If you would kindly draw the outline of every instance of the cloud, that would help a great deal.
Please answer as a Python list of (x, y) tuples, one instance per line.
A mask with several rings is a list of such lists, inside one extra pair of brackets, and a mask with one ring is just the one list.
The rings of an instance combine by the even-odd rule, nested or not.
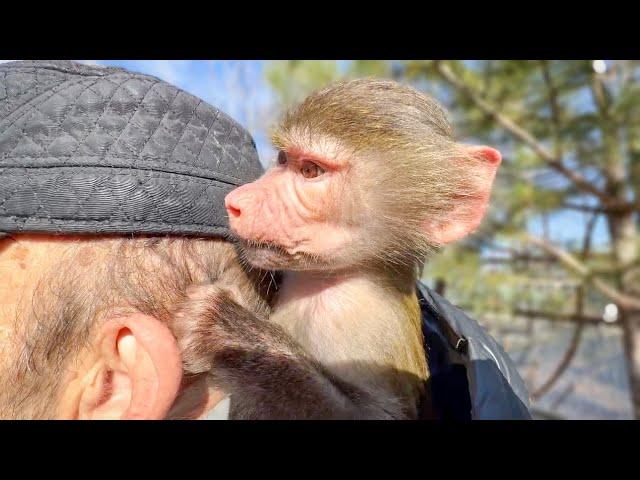
[[(154, 76), (174, 85), (184, 88), (190, 84), (192, 79), (192, 69), (202, 62), (182, 60), (175, 61), (169, 60), (102, 60), (104, 61), (96, 61), (104, 66), (115, 66), (122, 67), (129, 70)], [(95, 61), (85, 61), (88, 62), (97, 62)]]
[(169, 83), (182, 87), (184, 83), (188, 83), (191, 79), (189, 73), (192, 61), (148, 60), (140, 60), (138, 61), (131, 61), (121, 62), (120, 65), (131, 70), (155, 76)]
[(95, 66), (105, 66), (98, 60), (75, 60), (78, 62), (86, 65)]
[(180, 62), (164, 60), (158, 60), (151, 63), (151, 69), (152, 74), (170, 83), (175, 84), (182, 83), (183, 77), (180, 67), (184, 67), (184, 63)]
[[(97, 66), (104, 66), (97, 60), (74, 60), (77, 62), (88, 65)], [(0, 64), (14, 61), (18, 61), (16, 60), (0, 60)]]

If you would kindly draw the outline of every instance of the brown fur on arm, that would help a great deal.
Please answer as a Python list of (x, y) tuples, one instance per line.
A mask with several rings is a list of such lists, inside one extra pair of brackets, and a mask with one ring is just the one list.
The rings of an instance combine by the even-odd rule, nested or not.
[(402, 408), (387, 398), (379, 399), (371, 393), (340, 380), (330, 374), (317, 362), (308, 357), (297, 343), (280, 327), (262, 319), (236, 302), (238, 296), (229, 289), (213, 285), (192, 288), (185, 306), (178, 315), (181, 319), (178, 335), (187, 369), (194, 373), (207, 373), (217, 387), (230, 394), (232, 400), (231, 419), (386, 419), (403, 418)]

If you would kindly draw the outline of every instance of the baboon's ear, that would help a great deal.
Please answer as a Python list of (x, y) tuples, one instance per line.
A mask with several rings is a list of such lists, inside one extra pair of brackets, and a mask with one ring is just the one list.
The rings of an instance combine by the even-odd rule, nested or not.
[(475, 231), (482, 221), (487, 209), (494, 179), (498, 168), (501, 162), (501, 155), (499, 151), (487, 146), (467, 146), (467, 152), (470, 157), (480, 160), (469, 163), (469, 168), (473, 168), (474, 184), (473, 192), (462, 192), (455, 197), (455, 204), (452, 210), (445, 220), (437, 222), (426, 220), (424, 228), (425, 234), (434, 244), (445, 245), (461, 239)]

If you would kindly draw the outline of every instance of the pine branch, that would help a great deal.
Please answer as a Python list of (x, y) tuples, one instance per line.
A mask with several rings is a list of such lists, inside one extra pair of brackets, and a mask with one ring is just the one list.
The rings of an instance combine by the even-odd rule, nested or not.
[(577, 188), (598, 198), (604, 206), (630, 210), (640, 210), (640, 203), (622, 202), (615, 197), (596, 187), (581, 174), (565, 166), (561, 159), (557, 158), (542, 145), (536, 138), (505, 115), (501, 113), (468, 86), (445, 64), (440, 61), (435, 61), (434, 64), (437, 72), (451, 85), (466, 96), (484, 113), (493, 119), (509, 133), (529, 146), (548, 166), (561, 174), (572, 182)]

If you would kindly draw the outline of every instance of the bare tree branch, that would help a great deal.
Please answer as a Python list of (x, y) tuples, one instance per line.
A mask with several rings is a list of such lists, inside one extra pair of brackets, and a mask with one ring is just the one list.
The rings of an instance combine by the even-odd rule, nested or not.
[(607, 323), (600, 316), (571, 313), (561, 313), (549, 311), (543, 311), (517, 308), (513, 310), (513, 315), (535, 320), (544, 320), (559, 323), (580, 323), (586, 325), (596, 326), (601, 325), (618, 327), (619, 323)]
[(531, 397), (533, 400), (537, 400), (549, 392), (556, 383), (561, 377), (564, 372), (568, 369), (578, 349), (584, 328), (585, 323), (579, 320), (578, 320), (575, 327), (569, 346), (555, 369), (546, 381), (541, 384), (535, 391), (531, 393)]
[(549, 255), (535, 255), (524, 252), (526, 253), (516, 254), (506, 257), (483, 257), (482, 262), (486, 264), (512, 264), (517, 262), (536, 263), (555, 263), (558, 261), (556, 257)]
[(575, 204), (571, 202), (563, 202), (560, 206), (567, 209), (579, 211), (590, 212), (594, 212), (607, 214), (616, 213), (622, 213), (629, 210), (627, 204), (621, 204), (610, 206), (591, 206), (579, 204)]
[[(555, 369), (546, 381), (531, 394), (532, 399), (538, 399), (550, 391), (570, 365), (577, 352), (580, 342), (585, 323), (578, 321), (576, 325), (569, 345), (562, 358)], [(590, 218), (585, 229), (583, 240), (583, 247), (581, 253), (581, 259), (583, 262), (588, 258), (591, 248), (593, 233), (598, 216), (595, 212)], [(576, 315), (582, 317), (584, 313), (584, 298), (585, 290), (584, 285), (577, 286), (576, 297)]]
[(571, 271), (590, 283), (599, 291), (621, 307), (629, 310), (640, 309), (640, 299), (626, 294), (622, 292), (600, 278), (594, 277), (593, 272), (582, 262), (568, 252), (559, 248), (544, 240), (526, 233), (525, 237), (527, 241), (537, 246), (555, 257)]

